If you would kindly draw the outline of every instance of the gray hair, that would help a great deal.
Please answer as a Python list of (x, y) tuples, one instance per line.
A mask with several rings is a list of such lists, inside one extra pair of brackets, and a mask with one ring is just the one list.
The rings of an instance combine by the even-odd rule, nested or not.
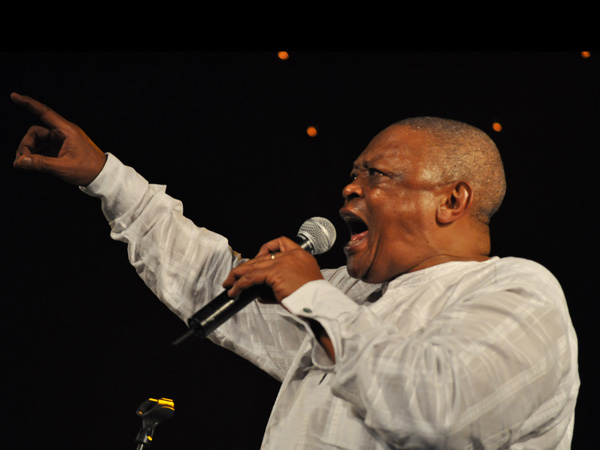
[(440, 174), (441, 180), (445, 182), (462, 181), (468, 182), (473, 187), (473, 214), (475, 218), (487, 224), (500, 207), (506, 191), (506, 183), (503, 165), (497, 146), (485, 132), (473, 126), (459, 121), (434, 117), (416, 117), (402, 120), (396, 124), (402, 125), (428, 133), (434, 139), (436, 152), (432, 155)]

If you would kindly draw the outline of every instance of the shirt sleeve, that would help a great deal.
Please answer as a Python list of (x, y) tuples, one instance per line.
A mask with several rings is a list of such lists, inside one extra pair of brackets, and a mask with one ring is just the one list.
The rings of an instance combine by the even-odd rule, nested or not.
[(499, 448), (519, 436), (533, 436), (537, 433), (556, 433), (555, 442), (560, 441), (570, 423), (578, 385), (575, 339), (565, 312), (560, 287), (552, 278), (542, 274), (521, 274), (520, 280), (506, 279), (480, 289), (453, 303), (448, 299), (449, 306), (443, 309), (418, 330), (407, 334), (394, 323), (376, 315), (365, 305), (358, 305), (324, 280), (312, 281), (284, 300), (285, 307), (306, 321), (317, 320), (327, 333), (335, 348), (336, 364), (332, 362), (318, 344), (314, 343), (313, 364), (333, 369), (332, 390), (335, 395), (349, 402), (369, 427), (391, 444), (419, 448)]
[[(111, 228), (110, 234), (113, 239), (127, 244), (128, 259), (144, 282), (163, 303), (185, 322), (199, 309), (223, 291), (222, 282), (233, 267), (243, 261), (239, 254), (231, 249), (226, 238), (205, 228), (197, 226), (183, 215), (183, 206), (180, 201), (169, 196), (164, 185), (151, 184), (132, 168), (121, 163), (118, 158), (109, 153), (104, 168), (93, 182), (80, 189), (87, 194), (100, 199), (102, 211)], [(264, 305), (254, 302), (209, 335), (210, 339), (249, 360), (278, 379), (283, 377), (305, 335), (304, 330), (279, 312), (284, 310), (278, 305)]]

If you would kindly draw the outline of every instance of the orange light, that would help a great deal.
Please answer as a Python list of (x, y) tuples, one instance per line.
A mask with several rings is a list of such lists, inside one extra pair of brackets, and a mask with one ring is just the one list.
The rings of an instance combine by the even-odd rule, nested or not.
[(581, 55), (583, 58), (587, 58), (591, 57), (591, 53), (588, 51), (583, 51), (582, 50)]
[(287, 60), (289, 57), (289, 56), (288, 52), (283, 51), (279, 51), (277, 55), (278, 55), (279, 59), (283, 60)]
[(500, 123), (496, 122), (495, 121), (492, 125), (492, 127), (496, 132), (500, 132), (502, 129), (502, 127)]
[(307, 127), (306, 132), (310, 137), (314, 137), (317, 135), (317, 131), (316, 127), (312, 126), (308, 126), (310, 127)]

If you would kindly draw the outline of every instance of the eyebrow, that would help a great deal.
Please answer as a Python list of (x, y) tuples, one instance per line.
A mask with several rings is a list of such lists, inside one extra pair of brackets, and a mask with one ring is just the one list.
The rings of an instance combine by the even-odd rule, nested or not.
[(353, 164), (353, 170), (356, 169), (365, 169), (371, 167), (373, 167), (376, 163), (377, 165), (378, 160), (380, 160), (383, 158), (375, 158), (375, 160), (371, 159), (367, 160), (363, 160), (362, 164), (357, 164), (355, 161)]
[[(375, 157), (377, 158), (363, 160), (362, 163), (358, 164), (354, 161), (352, 168), (353, 170), (362, 169), (367, 169), (372, 168), (380, 170), (387, 172), (394, 173), (403, 172), (405, 169), (402, 167), (392, 167), (387, 164), (387, 159), (382, 157)], [(383, 165), (381, 164), (383, 161)]]

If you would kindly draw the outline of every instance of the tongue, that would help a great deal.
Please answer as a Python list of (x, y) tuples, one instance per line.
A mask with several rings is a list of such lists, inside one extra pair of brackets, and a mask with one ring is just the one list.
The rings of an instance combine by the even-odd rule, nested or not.
[(350, 239), (351, 242), (358, 241), (364, 238), (368, 232), (368, 230), (367, 230), (360, 233), (352, 235)]

